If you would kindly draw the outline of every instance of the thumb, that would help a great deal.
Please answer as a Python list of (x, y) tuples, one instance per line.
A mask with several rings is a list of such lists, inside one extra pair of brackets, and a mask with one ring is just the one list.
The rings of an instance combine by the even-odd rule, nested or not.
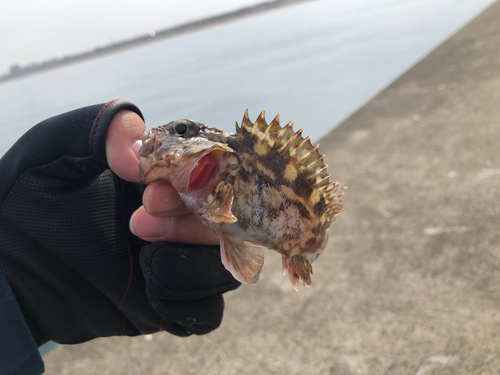
[(128, 110), (124, 110), (117, 113), (112, 120), (107, 132), (106, 139), (106, 155), (108, 163), (112, 171), (116, 173), (119, 177), (127, 181), (134, 182), (139, 182), (139, 157), (137, 153), (142, 143), (142, 134), (146, 127), (140, 116), (133, 112)]

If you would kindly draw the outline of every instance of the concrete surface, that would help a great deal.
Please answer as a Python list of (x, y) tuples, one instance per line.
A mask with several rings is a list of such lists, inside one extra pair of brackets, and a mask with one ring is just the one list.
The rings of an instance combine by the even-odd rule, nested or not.
[(75, 346), (60, 346), (45, 358), (48, 374), (464, 374), (500, 374), (500, 9), (500, 1), (496, 3), (395, 82), (327, 136), (321, 143), (333, 177), (349, 187), (345, 199), (346, 214), (340, 216), (332, 229), (329, 247), (315, 265), (312, 287), (297, 294), (282, 275), (279, 257), (268, 253), (264, 273), (257, 286), (245, 286), (226, 296), (226, 317), (220, 329), (207, 336), (182, 339), (163, 333), (137, 338), (106, 338)]

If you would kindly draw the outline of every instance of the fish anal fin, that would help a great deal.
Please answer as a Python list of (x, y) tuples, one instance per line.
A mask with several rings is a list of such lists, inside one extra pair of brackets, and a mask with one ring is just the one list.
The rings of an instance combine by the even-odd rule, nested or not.
[(243, 283), (255, 283), (258, 281), (264, 262), (264, 248), (258, 245), (240, 239), (236, 237), (228, 236), (223, 233), (219, 235), (220, 240), (221, 256), (222, 262), (226, 269), (231, 272), (234, 278)]
[(300, 255), (296, 255), (290, 258), (283, 256), (282, 260), (283, 264), (283, 270), (284, 274), (288, 273), (292, 284), (294, 288), (298, 293), (299, 290), (299, 281), (303, 281), (302, 282), (304, 286), (309, 287), (311, 284), (312, 266), (310, 261), (305, 257)]
[(221, 181), (207, 198), (200, 208), (200, 212), (204, 212), (200, 215), (200, 219), (215, 223), (232, 223), (237, 222), (237, 218), (233, 214), (231, 210), (234, 197), (232, 185)]

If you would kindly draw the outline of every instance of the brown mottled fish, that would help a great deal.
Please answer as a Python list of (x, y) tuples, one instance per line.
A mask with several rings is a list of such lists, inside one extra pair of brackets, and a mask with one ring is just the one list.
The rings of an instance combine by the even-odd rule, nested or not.
[(141, 181), (146, 184), (161, 179), (168, 180), (179, 193), (186, 206), (198, 215), (202, 222), (219, 235), (222, 263), (242, 283), (257, 283), (263, 264), (265, 248), (277, 251), (282, 255), (284, 272), (288, 274), (295, 290), (299, 290), (299, 279), (306, 287), (311, 284), (312, 264), (325, 248), (328, 238), (327, 231), (337, 215), (343, 212), (339, 192), (341, 188), (338, 182), (330, 183), (323, 158), (308, 137), (304, 139), (301, 134), (303, 129), (293, 132), (293, 120), (282, 128), (279, 123), (279, 115), (268, 125), (263, 111), (254, 123), (250, 121), (246, 110), (241, 127), (236, 122), (236, 134), (227, 133), (191, 120), (184, 119), (170, 122), (166, 125), (146, 131), (143, 137), (143, 146), (139, 152)]

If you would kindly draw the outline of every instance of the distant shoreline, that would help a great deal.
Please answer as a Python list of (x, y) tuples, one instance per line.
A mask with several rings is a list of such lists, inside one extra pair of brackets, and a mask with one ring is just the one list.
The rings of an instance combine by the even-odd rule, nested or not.
[(93, 50), (74, 55), (66, 56), (59, 59), (55, 58), (51, 60), (40, 63), (35, 63), (25, 66), (20, 66), (16, 65), (12, 66), (9, 73), (0, 76), (0, 83), (51, 69), (117, 52), (126, 49), (131, 48), (165, 39), (204, 28), (216, 25), (282, 7), (313, 0), (273, 0), (222, 14), (210, 17), (165, 29), (156, 32), (154, 36), (148, 34), (102, 47), (98, 47)]

